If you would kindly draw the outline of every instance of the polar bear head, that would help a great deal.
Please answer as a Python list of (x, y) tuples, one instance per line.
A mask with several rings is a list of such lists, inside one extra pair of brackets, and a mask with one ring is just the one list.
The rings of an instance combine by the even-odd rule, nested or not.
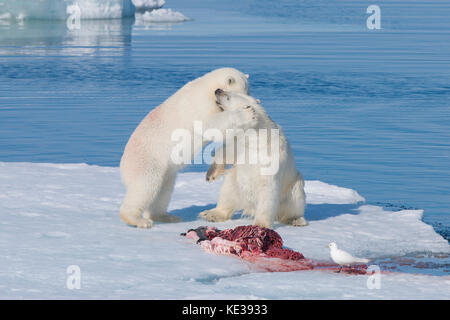
[(209, 76), (213, 79), (216, 84), (216, 86), (213, 92), (218, 89), (221, 89), (225, 91), (229, 91), (241, 93), (248, 94), (249, 90), (248, 82), (249, 74), (244, 74), (238, 70), (233, 68), (219, 68), (209, 73)]
[(245, 94), (247, 94), (249, 90), (248, 80), (249, 76), (233, 68), (220, 68), (210, 72), (199, 78), (189, 83), (187, 87), (188, 93), (184, 92), (182, 96), (184, 97), (189, 96), (189, 100), (192, 101), (191, 107), (197, 108), (206, 114), (216, 113), (222, 111), (216, 104), (215, 90), (220, 89), (226, 91), (235, 92)]
[(225, 91), (221, 89), (217, 89), (215, 92), (216, 100), (217, 105), (223, 110), (232, 111), (237, 110), (243, 108), (250, 107), (254, 109), (259, 112), (264, 112), (259, 99), (256, 99), (249, 95), (237, 92)]

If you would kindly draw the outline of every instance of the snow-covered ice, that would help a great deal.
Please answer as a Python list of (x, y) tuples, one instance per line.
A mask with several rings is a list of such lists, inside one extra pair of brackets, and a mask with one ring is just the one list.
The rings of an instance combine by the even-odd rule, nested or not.
[[(209, 254), (178, 234), (190, 228), (202, 225), (214, 225), (221, 229), (252, 223), (237, 215), (229, 222), (212, 224), (198, 219), (197, 214), (204, 209), (214, 207), (221, 183), (207, 184), (204, 173), (180, 172), (169, 209), (171, 213), (179, 215), (184, 222), (169, 224), (157, 223), (150, 231), (126, 226), (118, 217), (118, 211), (124, 192), (118, 168), (73, 164), (0, 163), (0, 298), (121, 298), (202, 299), (327, 298), (349, 299), (430, 298), (450, 299), (450, 277), (398, 272), (381, 276), (381, 288), (370, 290), (366, 285), (368, 277), (317, 271), (304, 271), (284, 273), (256, 273), (248, 264), (236, 258)], [(306, 181), (307, 202), (306, 217), (311, 224), (302, 228), (280, 225), (274, 228), (283, 238), (285, 245), (301, 252), (308, 258), (330, 261), (327, 243), (334, 241), (353, 254), (373, 259), (397, 257), (419, 252), (450, 255), (450, 245), (428, 225), (421, 221), (422, 210), (385, 211), (381, 207), (361, 204), (364, 199), (355, 191), (316, 181)], [(66, 287), (67, 267), (77, 264), (81, 271), (81, 289), (70, 290)]]
[(328, 184), (321, 181), (313, 180), (315, 181), (305, 181), (305, 192), (309, 194), (308, 201), (309, 204), (345, 204), (363, 202), (366, 200), (361, 196), (354, 190), (340, 187)]
[(137, 11), (147, 10), (151, 10), (160, 8), (165, 4), (165, 0), (132, 0), (133, 3), (136, 8)]
[(67, 18), (69, 14), (73, 13), (72, 9), (77, 8), (76, 12), (80, 14), (80, 19), (103, 19), (128, 17), (132, 17), (135, 12), (135, 7), (130, 0), (41, 0), (37, 1), (23, 0), (0, 0), (0, 18), (9, 19), (22, 20), (26, 18), (35, 19), (59, 19), (63, 20)]

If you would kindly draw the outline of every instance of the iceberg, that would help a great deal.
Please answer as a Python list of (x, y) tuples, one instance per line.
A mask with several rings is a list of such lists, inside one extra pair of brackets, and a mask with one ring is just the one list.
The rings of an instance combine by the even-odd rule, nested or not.
[[(135, 7), (131, 0), (0, 0), (0, 19), (20, 20), (31, 19), (65, 20), (71, 15), (76, 14), (78, 19), (116, 19), (126, 17), (132, 17), (135, 12)], [(133, 0), (139, 2), (145, 2), (141, 0)]]

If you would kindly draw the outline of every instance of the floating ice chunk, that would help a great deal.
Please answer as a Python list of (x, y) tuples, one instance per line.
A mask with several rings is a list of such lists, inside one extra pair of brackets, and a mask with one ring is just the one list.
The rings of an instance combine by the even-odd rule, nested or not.
[(149, 10), (161, 8), (165, 3), (165, 0), (132, 0), (132, 1), (135, 6), (137, 11)]
[(191, 19), (181, 13), (177, 11), (173, 11), (172, 9), (155, 9), (157, 10), (147, 11), (142, 14), (136, 14), (136, 18), (145, 22), (154, 23), (172, 23), (183, 22)]

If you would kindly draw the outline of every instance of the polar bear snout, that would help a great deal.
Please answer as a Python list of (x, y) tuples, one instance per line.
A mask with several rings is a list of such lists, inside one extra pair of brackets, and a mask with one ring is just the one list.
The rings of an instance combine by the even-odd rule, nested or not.
[(222, 110), (220, 111), (224, 111), (224, 108), (221, 102), (221, 98), (225, 95), (226, 95), (225, 91), (221, 90), (223, 89), (217, 88), (219, 89), (215, 90), (216, 102), (217, 106)]
[(219, 88), (215, 91), (215, 93), (216, 99), (219, 104), (225, 95), (226, 97), (227, 95), (227, 93), (223, 90)]
[(252, 97), (246, 94), (235, 92), (226, 91), (219, 88), (220, 89), (215, 90), (216, 103), (222, 110), (229, 111), (237, 111), (242, 109), (248, 109), (258, 104), (256, 100)]

